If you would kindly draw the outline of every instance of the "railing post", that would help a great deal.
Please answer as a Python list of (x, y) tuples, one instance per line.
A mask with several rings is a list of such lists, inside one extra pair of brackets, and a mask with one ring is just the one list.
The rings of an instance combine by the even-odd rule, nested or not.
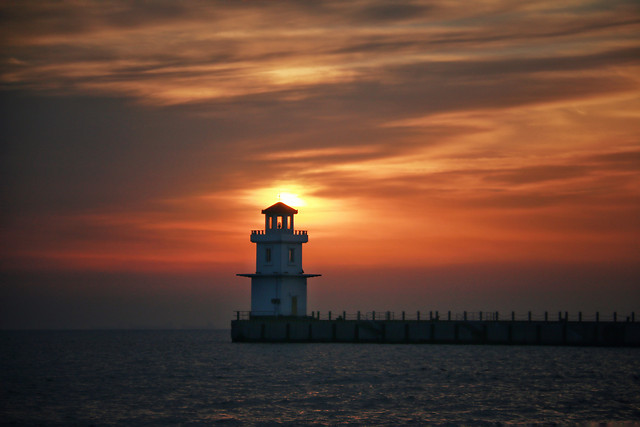
[(545, 311), (545, 322), (549, 321), (548, 320), (548, 313), (549, 312)]
[(451, 311), (448, 311), (448, 321), (451, 321)]
[(430, 321), (433, 320), (433, 313), (431, 310), (429, 313), (429, 319)]
[(463, 317), (464, 321), (467, 321), (467, 313), (465, 310), (463, 313)]
[(420, 312), (418, 309), (417, 314), (417, 320), (420, 321)]
[(372, 314), (372, 320), (375, 320), (375, 311), (373, 311)]
[(578, 314), (578, 318), (579, 322), (582, 322), (582, 314), (581, 310)]
[(631, 322), (635, 322), (635, 312), (632, 312), (631, 315)]
[(568, 322), (568, 311), (565, 311), (565, 316), (564, 321), (567, 322)]
[(312, 311), (311, 317), (315, 319), (315, 311)]
[(402, 311), (402, 319), (404, 322), (405, 318), (405, 311)]
[(236, 311), (236, 320), (240, 320), (240, 311)]
[(599, 322), (599, 312), (596, 312), (596, 322)]
[(532, 314), (530, 310), (528, 313), (528, 321), (531, 322), (532, 320)]
[(616, 322), (617, 322), (617, 312), (614, 312), (613, 315), (613, 321)]
[(346, 320), (346, 311), (343, 311), (343, 320)]
[(357, 320), (360, 321), (361, 317), (361, 313), (358, 309), (357, 314)]
[(511, 320), (514, 321), (515, 321), (515, 313), (513, 310), (511, 313)]
[(479, 320), (482, 321), (483, 319), (483, 314), (481, 310), (479, 313)]
[(439, 321), (439, 313), (437, 310), (435, 313), (435, 320), (438, 321)]
[(328, 320), (331, 320), (332, 314), (330, 310), (328, 313)]
[(558, 321), (562, 321), (562, 313), (560, 312), (558, 312)]

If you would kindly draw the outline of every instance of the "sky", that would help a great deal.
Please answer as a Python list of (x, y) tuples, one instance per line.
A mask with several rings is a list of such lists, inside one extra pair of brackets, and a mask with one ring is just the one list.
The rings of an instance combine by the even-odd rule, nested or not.
[(94, 1), (6, 1), (0, 2), (0, 280), (0, 328), (228, 328), (235, 310), (250, 310), (250, 280), (234, 275), (255, 272), (255, 251), (248, 235), (264, 225), (261, 210), (280, 200), (298, 209), (295, 226), (310, 233), (303, 260), (305, 272), (323, 275), (309, 280), (308, 311), (466, 311), (623, 313), (640, 312), (640, 9), (638, 1), (375, 1)]

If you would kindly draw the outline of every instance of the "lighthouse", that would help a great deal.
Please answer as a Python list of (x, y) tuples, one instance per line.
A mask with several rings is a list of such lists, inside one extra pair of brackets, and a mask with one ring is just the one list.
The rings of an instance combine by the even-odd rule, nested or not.
[(308, 242), (308, 236), (307, 231), (294, 229), (294, 216), (299, 211), (281, 202), (279, 202), (261, 211), (265, 216), (265, 225), (264, 230), (253, 230), (249, 239), (256, 244), (256, 272), (252, 274), (236, 274), (240, 276), (251, 278), (251, 317), (268, 316), (285, 316), (302, 317), (306, 316), (307, 304), (307, 278), (321, 276), (317, 274), (305, 274), (302, 267), (302, 244)]

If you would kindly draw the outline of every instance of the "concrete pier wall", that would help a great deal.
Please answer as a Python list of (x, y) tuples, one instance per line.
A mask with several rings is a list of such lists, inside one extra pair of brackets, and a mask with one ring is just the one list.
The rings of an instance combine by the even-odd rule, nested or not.
[(233, 320), (231, 334), (233, 342), (325, 342), (362, 343), (427, 343), (474, 344), (549, 345), (602, 346), (640, 346), (640, 322), (599, 322), (589, 321), (581, 322), (559, 321), (424, 321), (370, 320), (319, 320), (308, 318), (275, 318), (265, 319)]

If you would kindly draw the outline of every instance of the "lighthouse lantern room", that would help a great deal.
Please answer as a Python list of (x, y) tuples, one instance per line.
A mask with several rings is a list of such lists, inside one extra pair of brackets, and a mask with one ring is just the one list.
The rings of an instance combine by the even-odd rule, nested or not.
[(240, 276), (251, 278), (251, 316), (306, 316), (307, 304), (307, 278), (321, 276), (317, 274), (305, 274), (302, 267), (302, 244), (308, 242), (308, 235), (306, 231), (294, 230), (294, 216), (298, 211), (283, 203), (279, 202), (261, 211), (265, 216), (265, 230), (252, 230), (250, 241), (256, 244), (256, 272), (252, 274), (236, 274)]

